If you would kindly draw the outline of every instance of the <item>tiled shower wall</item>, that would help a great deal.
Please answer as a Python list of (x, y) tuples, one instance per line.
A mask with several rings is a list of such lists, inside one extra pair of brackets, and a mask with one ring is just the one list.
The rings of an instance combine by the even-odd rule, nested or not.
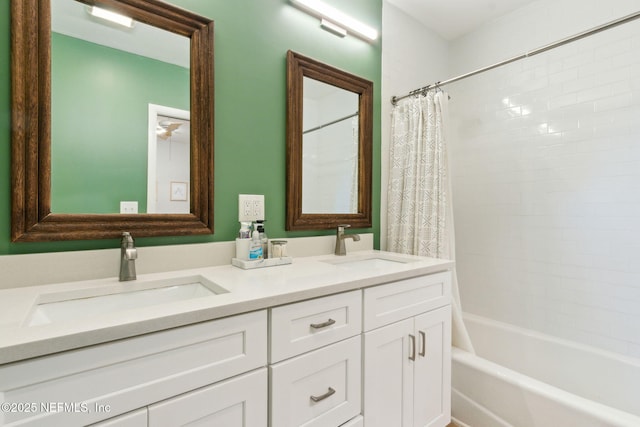
[[(450, 95), (452, 180), (457, 249), (457, 266), (464, 310), (626, 355), (640, 358), (640, 20), (617, 28), (447, 86)], [(517, 17), (508, 24), (523, 31), (536, 28)], [(603, 15), (590, 26), (612, 18)], [(461, 72), (491, 63), (492, 59)], [(517, 54), (540, 44), (522, 48)], [(458, 54), (457, 64), (463, 63)]]

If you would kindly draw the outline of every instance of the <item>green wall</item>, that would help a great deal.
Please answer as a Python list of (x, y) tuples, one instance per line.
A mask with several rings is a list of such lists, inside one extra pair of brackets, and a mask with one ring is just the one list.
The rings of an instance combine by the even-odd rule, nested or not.
[[(369, 43), (354, 37), (339, 38), (321, 29), (317, 19), (292, 6), (287, 0), (170, 0), (173, 4), (212, 18), (215, 23), (215, 234), (211, 236), (171, 237), (136, 239), (139, 246), (234, 240), (238, 228), (237, 215), (238, 194), (265, 194), (268, 235), (293, 237), (332, 234), (334, 231), (285, 232), (285, 185), (286, 53), (290, 49), (371, 80), (375, 89), (374, 112), (373, 228), (358, 231), (375, 233), (375, 246), (379, 247), (380, 189), (380, 124), (381, 42)], [(116, 240), (10, 244), (10, 145), (9, 9), (9, 1), (0, 4), (0, 254), (59, 251), (118, 247)], [(329, 0), (334, 6), (381, 30), (382, 0)]]
[(189, 110), (189, 69), (95, 44), (53, 32), (52, 37), (52, 198), (52, 211), (56, 213), (118, 213), (120, 200), (137, 200), (139, 212), (146, 212), (147, 195), (148, 129), (148, 103)]

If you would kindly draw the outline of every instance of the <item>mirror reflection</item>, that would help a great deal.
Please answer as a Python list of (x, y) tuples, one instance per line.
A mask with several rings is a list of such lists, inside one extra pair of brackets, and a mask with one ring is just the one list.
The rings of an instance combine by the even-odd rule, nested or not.
[(149, 108), (149, 138), (147, 190), (147, 213), (189, 213), (190, 205), (189, 201), (190, 161), (190, 116), (189, 111), (151, 104)]
[(359, 141), (358, 122), (359, 94), (342, 89), (337, 87), (305, 76), (303, 80), (303, 128), (302, 155), (303, 159), (302, 178), (302, 213), (356, 213), (358, 208), (358, 147)]
[[(51, 211), (55, 213), (119, 213), (121, 201), (137, 201), (137, 213), (189, 213), (189, 127), (183, 115), (167, 115), (159, 122), (151, 114), (150, 105), (159, 105), (186, 112), (187, 118), (190, 105), (190, 38), (137, 22), (130, 28), (90, 15), (91, 7), (76, 1), (66, 0), (51, 0), (51, 141)], [(156, 155), (169, 158), (173, 155), (173, 161), (157, 160), (155, 164), (149, 164), (151, 138), (158, 148)], [(158, 176), (166, 176), (167, 180), (152, 182), (149, 178), (151, 170)], [(155, 127), (161, 126), (168, 121), (164, 141)], [(149, 131), (150, 120), (154, 120), (154, 132)]]

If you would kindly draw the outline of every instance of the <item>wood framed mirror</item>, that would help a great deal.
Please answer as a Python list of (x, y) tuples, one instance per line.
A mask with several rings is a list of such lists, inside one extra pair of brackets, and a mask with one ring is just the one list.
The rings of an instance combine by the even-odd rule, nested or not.
[[(11, 159), (12, 204), (11, 240), (15, 242), (118, 238), (123, 231), (131, 232), (134, 237), (209, 234), (213, 233), (214, 98), (213, 79), (213, 21), (158, 0), (77, 0), (84, 7), (98, 6), (130, 17), (136, 22), (188, 38), (188, 95), (187, 104), (190, 111), (189, 182), (182, 190), (189, 188), (189, 213), (148, 213), (130, 214), (112, 213), (52, 212), (52, 101), (51, 51), (52, 27), (51, 0), (11, 0), (11, 91), (12, 130)], [(126, 175), (130, 169), (123, 168), (115, 171)], [(86, 178), (81, 174), (73, 179), (80, 181)], [(140, 167), (146, 175), (146, 164)], [(148, 142), (144, 138), (144, 151)], [(69, 3), (76, 0), (62, 0)], [(128, 101), (122, 100), (123, 107)], [(67, 167), (73, 169), (74, 163)]]
[(308, 230), (333, 228), (341, 224), (349, 224), (353, 227), (372, 227), (371, 189), (372, 177), (373, 82), (291, 51), (287, 55), (287, 201), (286, 230)]

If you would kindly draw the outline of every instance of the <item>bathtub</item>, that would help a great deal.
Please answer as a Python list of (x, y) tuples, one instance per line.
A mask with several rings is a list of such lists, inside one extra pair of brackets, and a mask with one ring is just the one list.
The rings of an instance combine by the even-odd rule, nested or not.
[(640, 361), (553, 337), (466, 313), (464, 316), (477, 356), (454, 347), (452, 354), (452, 415), (454, 423), (460, 426), (483, 427), (615, 427), (640, 427)]

